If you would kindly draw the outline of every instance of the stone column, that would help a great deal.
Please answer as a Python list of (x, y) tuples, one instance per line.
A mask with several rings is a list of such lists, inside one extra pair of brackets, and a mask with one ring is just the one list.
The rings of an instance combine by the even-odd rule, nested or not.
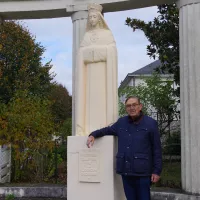
[(72, 60), (73, 58), (72, 67), (73, 65), (72, 74), (73, 78), (72, 79), (72, 134), (75, 135), (75, 122), (76, 118), (75, 113), (75, 104), (76, 98), (75, 94), (76, 82), (76, 76), (75, 72), (76, 68), (76, 61), (77, 51), (79, 47), (80, 43), (83, 38), (84, 34), (86, 30), (86, 25), (87, 21), (88, 13), (87, 11), (77, 11), (72, 14), (73, 30), (73, 51)]
[(181, 105), (181, 133), (182, 157), (181, 155), (182, 163), (182, 186), (185, 191), (191, 193), (195, 193), (200, 194), (200, 0), (179, 0), (178, 5), (180, 9), (180, 73)]

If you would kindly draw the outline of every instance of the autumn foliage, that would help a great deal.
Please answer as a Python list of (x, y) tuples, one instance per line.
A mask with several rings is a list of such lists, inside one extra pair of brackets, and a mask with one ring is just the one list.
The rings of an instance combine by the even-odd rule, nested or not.
[[(11, 144), (13, 152), (12, 175), (14, 181), (18, 181), (22, 180), (27, 181), (42, 181), (45, 175), (47, 178), (53, 174), (52, 170), (49, 166), (52, 161), (46, 160), (46, 165), (43, 160), (49, 158), (53, 159), (53, 153), (54, 143), (52, 139), (54, 134), (58, 131), (59, 127), (55, 120), (56, 119), (53, 107), (55, 103), (54, 99), (52, 99), (52, 92), (55, 92), (55, 87), (60, 87), (53, 81), (54, 75), (50, 71), (52, 66), (50, 62), (43, 64), (42, 57), (45, 50), (43, 46), (39, 43), (36, 40), (25, 26), (20, 23), (12, 21), (5, 21), (0, 27), (0, 145)], [(63, 107), (62, 102), (56, 107), (60, 106)], [(60, 117), (64, 115), (60, 113)], [(61, 112), (65, 111), (62, 108)], [(69, 105), (65, 105), (65, 108)]]

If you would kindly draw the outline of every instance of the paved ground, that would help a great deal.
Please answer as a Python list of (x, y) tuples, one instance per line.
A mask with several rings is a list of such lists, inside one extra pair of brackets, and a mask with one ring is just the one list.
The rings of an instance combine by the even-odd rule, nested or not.
[(16, 200), (65, 200), (67, 199), (61, 198), (19, 198)]
[[(66, 198), (16, 198), (13, 200), (66, 200)], [(0, 198), (0, 200), (6, 200), (4, 198)]]

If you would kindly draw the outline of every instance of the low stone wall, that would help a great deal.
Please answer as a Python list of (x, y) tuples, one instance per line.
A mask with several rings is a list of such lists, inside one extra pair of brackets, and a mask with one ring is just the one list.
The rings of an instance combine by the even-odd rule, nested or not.
[(200, 200), (200, 196), (194, 195), (190, 195), (181, 193), (173, 192), (167, 192), (161, 191), (157, 192), (153, 191), (151, 193), (152, 200)]
[(0, 190), (0, 197), (4, 197), (8, 194), (14, 194), (14, 196), (19, 198), (26, 197), (26, 198), (31, 197), (36, 198), (34, 197), (39, 197), (59, 198), (65, 198), (66, 200), (67, 194), (67, 190), (66, 186), (49, 186), (41, 187), (37, 186), (39, 187), (1, 187)]
[[(17, 197), (21, 199), (21, 198), (25, 200), (34, 198), (41, 199), (47, 198), (51, 199), (59, 199), (59, 200), (68, 198), (67, 197), (67, 190), (66, 186), (47, 186), (43, 187), (39, 186), (37, 187), (1, 187), (0, 190), (0, 200), (8, 194), (14, 194), (16, 198)], [(162, 191), (156, 191), (152, 190), (151, 192), (152, 200), (200, 200), (200, 196), (196, 195), (192, 195), (184, 194), (179, 190), (168, 190), (163, 189)]]

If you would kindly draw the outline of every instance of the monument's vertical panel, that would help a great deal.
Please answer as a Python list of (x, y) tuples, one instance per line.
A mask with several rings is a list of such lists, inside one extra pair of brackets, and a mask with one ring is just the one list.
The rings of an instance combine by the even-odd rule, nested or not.
[(109, 136), (99, 139), (95, 141), (95, 145), (90, 150), (86, 146), (87, 136), (72, 136), (68, 138), (68, 148), (67, 157), (68, 161), (67, 168), (68, 173), (67, 176), (67, 200), (79, 200), (83, 199), (92, 200), (125, 200), (121, 179), (120, 175), (115, 175), (115, 144), (116, 142), (114, 136)]
[(76, 73), (75, 75), (76, 67), (76, 61), (77, 51), (80, 45), (81, 40), (82, 40), (86, 30), (86, 25), (87, 21), (88, 13), (87, 11), (77, 11), (79, 12), (75, 12), (72, 16), (73, 28), (73, 49), (72, 53), (73, 57), (72, 64), (73, 68), (72, 69), (72, 106), (72, 133), (75, 134), (75, 126), (76, 122), (75, 111), (75, 104), (76, 98), (75, 94), (76, 82)]
[(180, 73), (181, 103), (181, 124), (182, 158), (182, 188), (188, 192), (195, 193), (200, 193), (200, 130), (199, 125), (200, 127), (200, 25), (200, 0), (183, 0), (178, 2), (180, 9)]

